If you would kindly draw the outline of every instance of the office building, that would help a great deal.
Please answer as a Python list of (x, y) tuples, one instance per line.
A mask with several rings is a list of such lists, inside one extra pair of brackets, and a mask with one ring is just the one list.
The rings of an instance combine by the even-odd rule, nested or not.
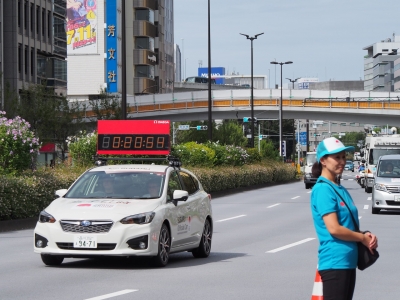
[(181, 51), (179, 45), (175, 44), (174, 46), (174, 50), (175, 72), (175, 82), (180, 82), (183, 80), (182, 75), (182, 65), (181, 60), (182, 62), (181, 55)]
[(19, 92), (23, 87), (27, 88), (31, 84), (38, 84), (42, 83), (55, 90), (58, 95), (66, 95), (67, 91), (67, 65), (66, 58), (67, 54), (66, 45), (65, 25), (66, 13), (66, 0), (55, 0), (51, 1), (47, 0), (7, 0), (9, 1), (0, 0), (0, 46), (1, 53), (0, 57), (1, 85), (2, 92), (6, 84), (14, 91)]
[[(122, 6), (123, 0), (110, 0), (108, 1), (97, 1), (96, 6), (92, 7), (86, 5), (90, 2), (85, 2), (85, 11), (80, 12), (80, 16), (75, 22), (68, 22), (68, 28), (75, 31), (74, 40), (68, 46), (68, 96), (70, 100), (80, 100), (95, 99), (103, 88), (111, 93), (122, 94), (122, 72), (123, 56), (122, 41), (125, 37), (126, 92), (128, 96), (138, 94), (168, 93), (173, 92), (174, 72), (173, 0), (143, 0), (125, 1), (125, 10)], [(125, 36), (123, 36), (122, 12), (125, 11)], [(83, 31), (84, 35), (78, 35)]]
[(394, 74), (393, 70), (394, 66), (394, 61), (398, 58), (397, 51), (400, 47), (400, 36), (393, 35), (392, 39), (391, 37), (363, 48), (367, 53), (364, 57), (364, 91), (394, 91)]
[(400, 58), (397, 58), (394, 62), (394, 91), (399, 92), (400, 90)]

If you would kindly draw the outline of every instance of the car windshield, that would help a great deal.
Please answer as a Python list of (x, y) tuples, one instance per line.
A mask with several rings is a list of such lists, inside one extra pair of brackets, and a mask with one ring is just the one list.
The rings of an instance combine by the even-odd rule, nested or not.
[(384, 155), (396, 154), (400, 154), (400, 149), (370, 149), (369, 156), (369, 164), (372, 165), (376, 165), (378, 162), (379, 157), (383, 156)]
[(379, 177), (398, 178), (400, 178), (400, 160), (381, 160), (378, 166), (377, 173), (378, 178)]
[(99, 171), (90, 171), (81, 176), (73, 185), (64, 197), (67, 198), (104, 198), (127, 199), (152, 199), (159, 198), (163, 191), (165, 177), (165, 173), (151, 172), (122, 172), (114, 171), (114, 173)]
[(346, 161), (346, 164), (349, 165), (353, 164), (353, 162), (351, 161)]
[(307, 153), (306, 158), (307, 164), (308, 166), (312, 166), (316, 161), (316, 153)]

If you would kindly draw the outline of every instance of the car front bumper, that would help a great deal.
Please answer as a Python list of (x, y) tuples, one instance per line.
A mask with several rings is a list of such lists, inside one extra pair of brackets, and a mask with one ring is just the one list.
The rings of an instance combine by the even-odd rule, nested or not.
[(393, 194), (386, 192), (374, 189), (373, 190), (372, 201), (373, 199), (372, 207), (381, 209), (400, 210), (400, 201), (396, 201), (396, 199), (400, 199), (400, 194)]
[[(38, 222), (34, 231), (34, 252), (41, 254), (58, 255), (66, 257), (85, 257), (108, 256), (155, 256), (158, 252), (158, 247), (159, 233), (161, 226), (157, 222), (141, 225), (134, 224), (126, 225), (119, 222), (114, 223), (110, 230), (105, 233), (77, 233), (65, 232), (62, 228), (59, 222), (53, 223), (42, 223)], [(93, 249), (85, 248), (74, 248), (74, 241), (76, 236), (94, 236), (97, 241), (97, 248)], [(147, 248), (143, 249), (133, 249), (129, 246), (128, 242), (141, 237), (147, 242)], [(44, 237), (47, 241), (47, 245), (42, 248), (36, 246), (35, 239), (38, 239), (37, 235)]]

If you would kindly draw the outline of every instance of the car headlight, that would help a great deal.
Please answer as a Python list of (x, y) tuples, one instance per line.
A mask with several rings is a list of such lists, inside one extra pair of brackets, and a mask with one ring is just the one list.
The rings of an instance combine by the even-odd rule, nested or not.
[(384, 184), (380, 184), (376, 183), (375, 185), (375, 189), (381, 191), (387, 192), (386, 186)]
[(123, 218), (120, 222), (123, 224), (147, 224), (151, 222), (154, 218), (155, 214), (154, 212), (146, 212), (148, 213), (143, 213), (130, 216)]
[(56, 219), (51, 215), (45, 211), (41, 211), (39, 215), (39, 222), (42, 223), (55, 223), (56, 221)]

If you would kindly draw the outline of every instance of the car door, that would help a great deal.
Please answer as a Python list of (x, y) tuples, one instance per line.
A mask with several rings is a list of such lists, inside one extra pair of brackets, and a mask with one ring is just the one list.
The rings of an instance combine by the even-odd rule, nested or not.
[(167, 186), (167, 195), (166, 214), (166, 218), (170, 221), (171, 231), (171, 251), (175, 248), (180, 247), (188, 243), (189, 237), (191, 231), (190, 224), (187, 219), (190, 210), (190, 206), (188, 201), (178, 201), (176, 206), (171, 201), (173, 198), (173, 192), (176, 190), (183, 190), (183, 187), (177, 171), (173, 170), (170, 174), (168, 179)]
[(182, 170), (179, 172), (181, 180), (183, 184), (183, 189), (188, 192), (189, 196), (187, 203), (187, 212), (185, 221), (190, 229), (190, 230), (187, 242), (197, 244), (200, 240), (203, 229), (205, 219), (204, 210), (202, 207), (204, 204), (205, 199), (203, 199), (205, 195), (199, 191), (199, 187), (196, 183), (194, 178), (188, 173)]

